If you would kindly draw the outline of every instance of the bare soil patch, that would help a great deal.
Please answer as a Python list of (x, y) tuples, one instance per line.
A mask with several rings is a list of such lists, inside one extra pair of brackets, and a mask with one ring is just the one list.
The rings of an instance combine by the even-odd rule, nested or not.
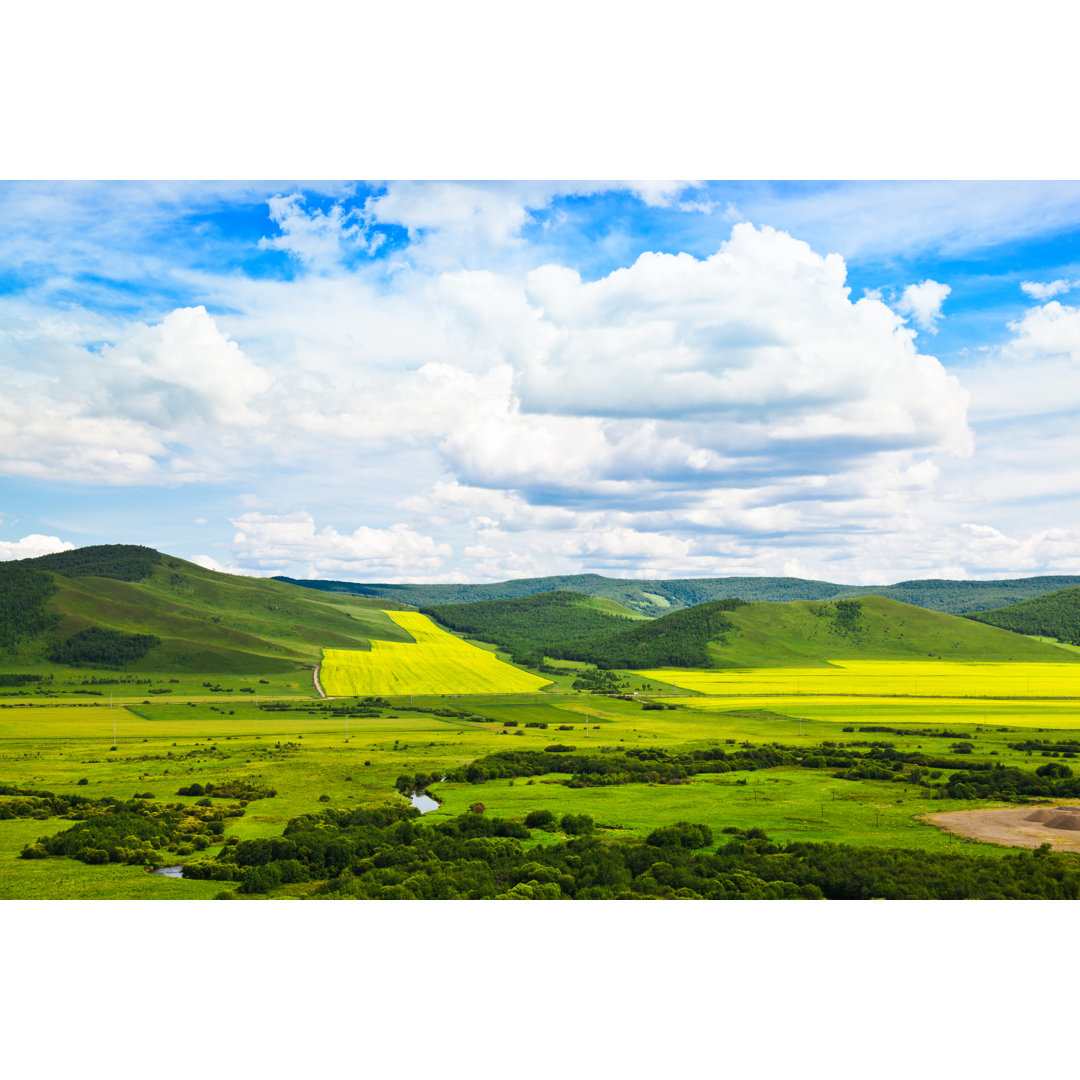
[(1054, 850), (1080, 852), (1080, 806), (1033, 807), (1024, 806), (1005, 809), (954, 811), (923, 815), (923, 820), (958, 835), (1002, 845), (1036, 848), (1047, 842)]

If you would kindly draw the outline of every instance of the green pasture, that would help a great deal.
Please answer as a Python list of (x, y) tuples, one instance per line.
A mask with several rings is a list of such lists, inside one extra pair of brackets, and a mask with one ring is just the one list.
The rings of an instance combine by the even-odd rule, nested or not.
[[(400, 802), (394, 783), (400, 775), (445, 773), (500, 749), (539, 749), (561, 742), (588, 752), (646, 746), (666, 748), (765, 743), (810, 747), (825, 742), (887, 741), (950, 758), (954, 737), (928, 737), (923, 731), (962, 728), (975, 753), (955, 758), (957, 769), (976, 759), (1033, 767), (1040, 758), (1007, 746), (1025, 737), (1075, 737), (1080, 721), (1077, 702), (819, 698), (678, 698), (676, 709), (644, 710), (640, 701), (585, 695), (546, 695), (428, 698), (413, 712), (398, 702), (373, 716), (350, 719), (330, 713), (354, 702), (297, 701), (290, 711), (261, 710), (251, 701), (153, 702), (124, 709), (100, 705), (0, 705), (0, 781), (66, 794), (131, 798), (135, 792), (151, 791), (157, 801), (193, 801), (175, 794), (179, 786), (235, 778), (260, 782), (277, 790), (277, 797), (250, 803), (243, 817), (228, 821), (225, 834), (246, 838), (279, 835), (290, 818), (326, 808)], [(825, 772), (785, 769), (697, 777), (690, 784), (569, 789), (549, 777), (434, 786), (433, 791), (444, 802), (436, 817), (465, 812), (477, 800), (491, 813), (521, 818), (532, 809), (591, 813), (615, 835), (641, 836), (663, 824), (690, 819), (720, 828), (760, 826), (779, 839), (829, 839), (861, 844), (900, 844), (938, 850), (966, 842), (917, 821), (919, 813), (983, 805), (925, 799), (923, 790), (891, 783), (836, 781)], [(0, 821), (0, 897), (199, 898), (220, 892), (221, 884), (172, 880), (127, 866), (85, 866), (70, 859), (19, 860), (22, 845), (70, 826), (61, 818), (40, 821)], [(863, 724), (911, 729), (911, 736), (862, 732)], [(434, 714), (447, 706), (490, 722)], [(117, 749), (111, 750), (115, 720)]]
[[(683, 785), (628, 785), (571, 789), (556, 782), (554, 775), (536, 779), (490, 780), (481, 785), (443, 783), (430, 788), (443, 805), (430, 815), (434, 819), (465, 813), (476, 800), (482, 802), (488, 814), (520, 819), (533, 810), (548, 809), (557, 814), (583, 813), (592, 815), (604, 833), (645, 838), (655, 828), (683, 821), (707, 824), (718, 834), (724, 827), (763, 827), (772, 838), (782, 841), (826, 841), (944, 851), (971, 843), (916, 819), (922, 813), (971, 808), (971, 803), (921, 798), (918, 789), (890, 783), (838, 781), (824, 772), (779, 768), (753, 772), (698, 777)], [(984, 844), (985, 849), (1003, 853), (1006, 849)]]

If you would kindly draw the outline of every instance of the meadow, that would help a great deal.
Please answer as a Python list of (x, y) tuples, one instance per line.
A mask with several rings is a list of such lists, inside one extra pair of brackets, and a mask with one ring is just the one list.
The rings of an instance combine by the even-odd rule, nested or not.
[[(196, 798), (176, 794), (181, 785), (239, 779), (273, 788), (277, 795), (250, 803), (242, 817), (229, 819), (225, 835), (243, 840), (278, 837), (290, 819), (336, 807), (405, 805), (396, 786), (401, 775), (426, 774), (435, 778), (428, 789), (442, 804), (424, 820), (448, 821), (481, 801), (487, 814), (519, 820), (534, 810), (592, 815), (602, 836), (642, 839), (658, 827), (686, 820), (723, 828), (764, 828), (775, 840), (828, 840), (870, 847), (901, 847), (932, 852), (969, 851), (973, 843), (919, 820), (921, 814), (987, 804), (939, 798), (917, 785), (839, 779), (827, 772), (784, 767), (693, 778), (687, 783), (570, 788), (559, 774), (482, 783), (439, 782), (438, 778), (499, 750), (541, 750), (558, 741), (592, 754), (638, 747), (680, 750), (691, 747), (866, 745), (869, 738), (858, 726), (888, 723), (911, 726), (911, 736), (885, 736), (902, 747), (946, 754), (951, 742), (925, 733), (963, 723), (974, 756), (956, 762), (994, 761), (1031, 770), (1042, 758), (1035, 752), (1010, 747), (1038, 730), (1065, 739), (1080, 725), (1075, 702), (789, 696), (748, 698), (679, 697), (672, 708), (644, 709), (644, 701), (586, 694), (431, 697), (411, 707), (386, 703), (374, 710), (349, 699), (329, 702), (298, 697), (258, 708), (253, 701), (154, 702), (127, 707), (45, 703), (0, 705), (0, 782), (67, 795), (129, 799), (135, 791), (150, 791), (158, 801), (193, 803)], [(71, 826), (62, 819), (0, 821), (0, 898), (207, 898), (221, 894), (222, 882), (171, 879), (133, 866), (88, 866), (68, 858), (18, 859), (22, 846)], [(1007, 848), (978, 844), (987, 856), (1005, 855)], [(561, 836), (540, 834), (526, 843), (557, 842)], [(282, 895), (305, 895), (308, 887), (291, 884)]]
[(414, 639), (408, 643), (372, 640), (369, 650), (324, 649), (319, 681), (330, 696), (369, 695), (511, 693), (538, 690), (550, 681), (503, 662), (490, 651), (476, 647), (440, 629), (427, 616), (412, 612), (388, 611), (386, 615)]

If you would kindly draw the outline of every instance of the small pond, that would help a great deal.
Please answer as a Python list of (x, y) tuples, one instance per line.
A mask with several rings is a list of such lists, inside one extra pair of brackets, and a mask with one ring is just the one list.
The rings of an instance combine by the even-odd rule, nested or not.
[(151, 871), (155, 874), (175, 878), (182, 878), (182, 865), (175, 865), (173, 866), (164, 866)]
[(432, 811), (438, 808), (440, 804), (439, 802), (424, 792), (412, 792), (407, 795), (413, 807), (419, 809), (422, 814)]

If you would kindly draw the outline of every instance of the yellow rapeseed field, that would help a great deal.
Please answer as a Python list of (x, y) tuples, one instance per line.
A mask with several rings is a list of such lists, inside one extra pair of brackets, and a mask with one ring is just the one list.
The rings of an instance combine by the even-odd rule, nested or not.
[(833, 667), (793, 668), (769, 668), (715, 671), (683, 669), (656, 669), (637, 672), (644, 677), (710, 695), (865, 695), (970, 698), (1080, 698), (1080, 667), (1074, 664), (1009, 662), (887, 661), (832, 660)]
[(415, 644), (371, 640), (371, 651), (324, 649), (319, 678), (326, 693), (331, 696), (425, 694), (504, 693), (533, 692), (547, 684), (547, 680), (529, 674), (501, 661), (492, 653), (472, 645), (440, 629), (426, 616), (415, 612), (387, 611), (387, 615), (414, 638)]

